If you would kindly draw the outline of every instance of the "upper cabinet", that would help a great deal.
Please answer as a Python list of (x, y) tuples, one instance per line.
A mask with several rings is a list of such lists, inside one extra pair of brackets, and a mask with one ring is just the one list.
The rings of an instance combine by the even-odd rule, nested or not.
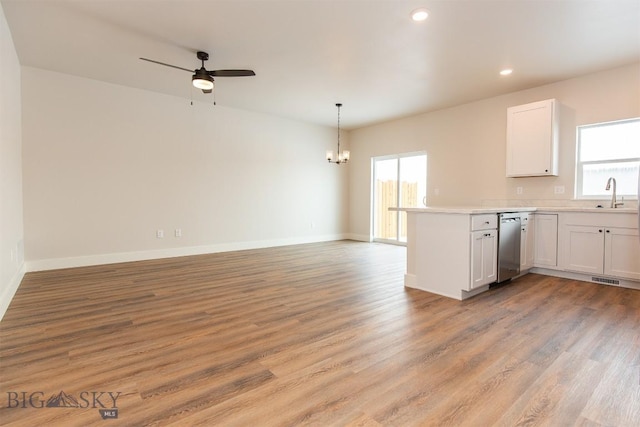
[(558, 127), (559, 105), (555, 99), (541, 101), (507, 108), (507, 144), (506, 177), (541, 176), (558, 176)]

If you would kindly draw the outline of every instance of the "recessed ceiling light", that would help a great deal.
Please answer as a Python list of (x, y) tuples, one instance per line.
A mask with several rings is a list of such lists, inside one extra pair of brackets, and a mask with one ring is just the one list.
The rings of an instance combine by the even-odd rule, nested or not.
[(428, 18), (429, 14), (428, 10), (423, 8), (421, 8), (413, 11), (411, 14), (412, 19), (417, 22), (424, 21)]
[(511, 69), (502, 69), (499, 74), (503, 76), (507, 76), (511, 74), (512, 74), (513, 70)]

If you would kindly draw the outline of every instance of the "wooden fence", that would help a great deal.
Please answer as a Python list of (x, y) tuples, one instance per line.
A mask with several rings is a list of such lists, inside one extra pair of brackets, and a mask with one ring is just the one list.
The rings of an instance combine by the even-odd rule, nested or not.
[[(398, 212), (392, 212), (387, 209), (390, 207), (397, 207), (398, 196), (397, 192), (398, 186), (398, 181), (376, 181), (375, 188), (375, 210), (374, 214), (376, 219), (375, 224), (374, 237), (386, 239), (396, 239)], [(418, 207), (418, 183), (401, 182), (401, 194), (400, 207)], [(406, 220), (401, 221), (400, 236), (406, 237), (407, 233), (406, 226)], [(399, 213), (405, 217), (406, 218), (406, 213)]]

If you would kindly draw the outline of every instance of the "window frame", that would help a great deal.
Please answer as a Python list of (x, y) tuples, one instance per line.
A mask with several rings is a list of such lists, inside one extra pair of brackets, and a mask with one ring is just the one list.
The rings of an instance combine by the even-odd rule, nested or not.
[[(580, 161), (582, 148), (581, 139), (581, 129), (609, 126), (632, 122), (640, 122), (640, 117), (634, 118), (605, 122), (582, 125), (576, 126), (576, 151), (575, 174), (575, 184), (574, 195), (575, 199), (586, 200), (601, 200), (607, 197), (606, 195), (585, 195), (582, 193), (583, 189), (583, 173), (585, 165), (604, 165), (618, 163), (627, 163), (640, 162), (640, 157), (600, 160)], [(618, 194), (634, 201), (638, 198), (638, 194), (622, 194)]]
[(377, 221), (381, 219), (376, 217), (376, 180), (377, 176), (376, 165), (377, 161), (396, 160), (396, 167), (397, 189), (396, 194), (395, 207), (401, 207), (401, 201), (402, 193), (400, 188), (401, 184), (401, 164), (402, 159), (407, 158), (425, 156), (425, 179), (424, 188), (425, 192), (424, 201), (426, 201), (427, 194), (428, 170), (428, 154), (425, 150), (412, 152), (371, 157), (371, 190), (370, 223), (370, 240), (374, 242), (394, 244), (406, 246), (406, 239), (402, 241), (401, 231), (403, 226), (406, 222), (407, 213), (402, 211), (396, 212), (397, 216), (395, 226), (396, 230), (396, 234), (395, 238), (390, 238), (376, 237), (376, 231)]

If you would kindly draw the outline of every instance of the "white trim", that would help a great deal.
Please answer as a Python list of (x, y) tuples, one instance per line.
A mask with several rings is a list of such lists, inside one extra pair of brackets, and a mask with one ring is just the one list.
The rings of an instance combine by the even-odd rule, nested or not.
[(235, 242), (208, 245), (156, 250), (128, 252), (61, 258), (26, 261), (26, 271), (30, 272), (48, 270), (89, 266), (167, 258), (244, 250), (301, 244), (350, 239), (346, 233), (330, 235), (281, 239), (257, 241)]
[(602, 274), (585, 274), (559, 270), (555, 270), (544, 268), (534, 267), (528, 271), (532, 273), (556, 277), (593, 283), (600, 285), (608, 285), (607, 283), (597, 282), (592, 280), (592, 277), (599, 277), (617, 280), (619, 284), (611, 286), (617, 286), (627, 288), (640, 290), (640, 282), (633, 281), (610, 276), (606, 276)]
[(24, 262), (18, 269), (10, 281), (4, 291), (0, 297), (0, 319), (1, 321), (12, 300), (19, 286), (23, 279), (26, 272), (26, 266)]
[[(602, 188), (603, 193), (583, 195), (584, 165), (600, 165), (604, 167), (611, 164), (624, 163), (635, 163), (640, 161), (640, 157), (628, 157), (620, 159), (601, 159), (585, 161), (581, 161), (582, 141), (582, 129), (599, 128), (640, 122), (640, 118), (631, 118), (629, 119), (582, 125), (576, 126), (576, 147), (575, 170), (575, 177), (574, 198), (577, 200), (587, 200), (603, 198), (609, 196), (604, 191), (604, 184)], [(623, 196), (634, 201), (638, 195), (634, 193), (626, 194), (618, 192), (618, 196)]]
[(360, 234), (350, 233), (348, 234), (347, 234), (345, 238), (349, 240), (359, 241), (364, 242), (370, 243), (374, 240), (368, 235)]
[(401, 183), (400, 179), (401, 169), (401, 159), (425, 156), (425, 195), (422, 201), (426, 202), (428, 193), (428, 154), (426, 150), (412, 152), (386, 155), (380, 156), (375, 156), (371, 158), (370, 195), (370, 204), (369, 208), (370, 216), (370, 227), (371, 241), (386, 243), (391, 243), (391, 240), (404, 244), (407, 242), (401, 242), (399, 238), (401, 226), (401, 213), (398, 214), (398, 218), (396, 222), (396, 239), (383, 239), (375, 237), (376, 222), (375, 209), (376, 200), (375, 197), (376, 193), (377, 165), (377, 161), (397, 160), (396, 169), (396, 177), (397, 195), (395, 203), (396, 207), (400, 206), (401, 191), (400, 190)]
[(404, 286), (407, 287), (419, 289), (418, 287), (417, 278), (415, 274), (411, 274), (407, 273), (404, 276)]
[(392, 245), (403, 246), (407, 247), (407, 241), (403, 241), (390, 239), (376, 238), (372, 238), (372, 242), (388, 244)]

